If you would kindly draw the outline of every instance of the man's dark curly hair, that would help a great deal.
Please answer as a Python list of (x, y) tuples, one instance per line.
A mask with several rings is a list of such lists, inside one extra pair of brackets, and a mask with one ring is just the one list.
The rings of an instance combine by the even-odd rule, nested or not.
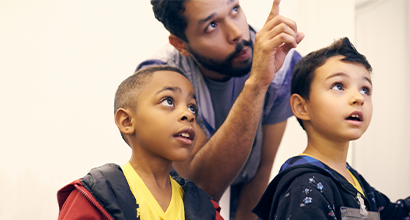
[[(291, 85), (291, 94), (298, 94), (307, 101), (309, 98), (311, 88), (311, 84), (315, 75), (316, 69), (325, 64), (326, 60), (334, 56), (341, 55), (345, 57), (341, 60), (349, 62), (361, 64), (370, 72), (372, 72), (372, 68), (365, 56), (359, 53), (354, 46), (347, 37), (338, 40), (329, 46), (310, 53), (301, 59), (294, 67)], [(303, 120), (297, 119), (300, 125), (304, 128), (302, 121)]]
[(189, 0), (151, 0), (151, 3), (155, 17), (158, 21), (159, 20), (170, 33), (180, 38), (186, 42), (189, 42), (185, 34), (185, 31), (187, 27), (187, 19), (183, 15), (185, 8), (184, 3)]

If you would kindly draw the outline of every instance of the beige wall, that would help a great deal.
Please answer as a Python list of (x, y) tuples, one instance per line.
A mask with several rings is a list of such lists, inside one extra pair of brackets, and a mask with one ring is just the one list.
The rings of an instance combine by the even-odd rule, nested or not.
[[(40, 0), (0, 0), (0, 98), (1, 102), (0, 115), (0, 219), (56, 219), (58, 212), (55, 192), (65, 184), (86, 174), (90, 168), (109, 162), (122, 164), (129, 159), (130, 150), (122, 140), (113, 121), (113, 99), (116, 87), (124, 78), (132, 73), (136, 65), (166, 42), (167, 33), (154, 18), (148, 1), (125, 0), (121, 1), (78, 0), (64, 1)], [(297, 49), (304, 55), (310, 51), (328, 45), (335, 39), (346, 36), (357, 41), (359, 49), (368, 56), (374, 67), (375, 101), (375, 112), (370, 131), (355, 146), (352, 164), (364, 173), (368, 180), (394, 198), (409, 193), (409, 153), (406, 125), (409, 107), (406, 101), (409, 94), (408, 83), (409, 33), (409, 1), (393, 0), (355, 17), (354, 0), (311, 0), (282, 0), (281, 13), (297, 22), (300, 30), (306, 32), (306, 38)], [(281, 163), (289, 157), (302, 151), (306, 143), (304, 134), (295, 119), (291, 118), (273, 170), (273, 174), (278, 170)], [(264, 0), (240, 0), (250, 23), (261, 28), (271, 7), (271, 2)], [(379, 7), (390, 9), (380, 11)], [(390, 20), (397, 17), (399, 22)], [(360, 29), (355, 29), (355, 21)]]
[[(308, 1), (300, 0), (294, 0), (290, 1), (281, 1), (290, 7), (282, 9), (284, 15), (294, 19), (298, 25), (298, 30), (305, 32), (306, 36), (300, 45), (297, 50), (303, 55), (323, 47), (330, 45), (333, 41), (342, 37), (349, 37), (353, 42), (355, 38), (354, 25), (355, 2), (352, 0), (339, 0), (335, 1), (321, 0)], [(298, 123), (295, 117), (288, 119), (288, 125), (272, 170), (271, 179), (276, 175), (279, 170), (281, 165), (290, 157), (301, 153), (306, 146), (307, 140), (305, 133)], [(352, 156), (349, 154), (349, 162)]]
[(410, 86), (410, 63), (410, 0), (386, 0), (384, 1), (372, 1), (363, 7), (358, 9), (356, 19), (356, 43), (358, 50), (366, 55), (374, 70), (372, 77), (374, 86), (373, 101), (374, 112), (372, 121), (368, 130), (364, 136), (355, 143), (353, 149), (354, 165), (375, 188), (389, 196), (392, 201), (410, 195), (410, 138), (409, 133), (410, 113)]

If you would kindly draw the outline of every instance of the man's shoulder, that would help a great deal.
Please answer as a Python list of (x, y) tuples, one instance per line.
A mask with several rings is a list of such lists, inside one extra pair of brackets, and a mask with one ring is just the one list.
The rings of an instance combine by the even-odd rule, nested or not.
[(176, 66), (180, 68), (181, 68), (185, 67), (181, 64), (188, 58), (182, 56), (170, 43), (166, 43), (158, 50), (152, 55), (148, 57), (140, 63), (137, 66), (136, 70), (138, 70), (147, 66), (154, 65), (163, 65), (168, 64), (166, 65)]

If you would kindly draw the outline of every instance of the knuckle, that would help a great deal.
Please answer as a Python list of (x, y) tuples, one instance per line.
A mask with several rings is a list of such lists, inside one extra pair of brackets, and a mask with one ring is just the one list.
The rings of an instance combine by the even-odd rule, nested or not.
[(281, 33), (277, 36), (279, 40), (283, 41), (287, 40), (287, 34), (285, 33)]
[(262, 33), (261, 32), (257, 32), (255, 35), (255, 40), (257, 40), (261, 38)]
[(277, 27), (280, 32), (282, 32), (286, 30), (287, 29), (287, 25), (284, 23), (280, 23)]

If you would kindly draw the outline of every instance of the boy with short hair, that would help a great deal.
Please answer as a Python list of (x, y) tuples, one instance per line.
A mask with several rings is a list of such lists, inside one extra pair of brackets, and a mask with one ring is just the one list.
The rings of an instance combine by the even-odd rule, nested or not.
[(366, 58), (357, 51), (346, 37), (335, 42), (330, 46), (311, 53), (304, 57), (295, 67), (292, 79), (290, 105), (302, 128), (306, 131), (308, 139), (307, 146), (303, 154), (288, 159), (282, 166), (279, 173), (269, 185), (260, 201), (253, 211), (262, 219), (345, 219), (410, 219), (410, 197), (392, 204), (387, 197), (370, 186), (363, 177), (347, 164), (346, 159), (350, 141), (358, 139), (367, 130), (372, 114), (372, 83), (370, 73), (372, 69)]
[(195, 132), (198, 128), (196, 121), (197, 106), (193, 87), (180, 69), (166, 65), (162, 66), (151, 66), (140, 70), (126, 79), (119, 85), (115, 97), (115, 122), (124, 140), (132, 149), (131, 160), (121, 167), (115, 164), (109, 164), (93, 169), (83, 178), (75, 181), (58, 191), (58, 199), (60, 210), (59, 219), (179, 219), (223, 219), (219, 214), (219, 206), (211, 197), (187, 179), (178, 178), (174, 179), (169, 175), (173, 161), (182, 161), (188, 158), (196, 142)]

